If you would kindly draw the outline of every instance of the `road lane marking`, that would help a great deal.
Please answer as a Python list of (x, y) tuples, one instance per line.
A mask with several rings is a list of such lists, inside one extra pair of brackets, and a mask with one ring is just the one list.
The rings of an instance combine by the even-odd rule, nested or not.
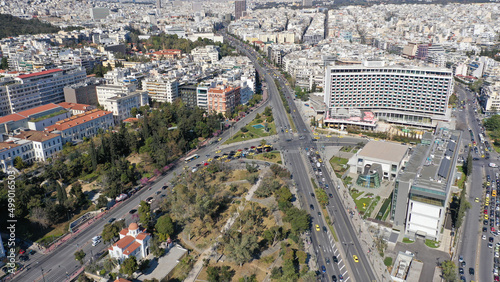
[(340, 271), (346, 266), (344, 265), (340, 268), (339, 269)]

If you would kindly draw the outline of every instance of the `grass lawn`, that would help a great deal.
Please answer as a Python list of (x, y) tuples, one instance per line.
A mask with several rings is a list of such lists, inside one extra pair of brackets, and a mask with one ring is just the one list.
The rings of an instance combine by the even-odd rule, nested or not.
[[(370, 217), (379, 201), (380, 201), (380, 196), (376, 196), (374, 200), (370, 203), (370, 205), (366, 211), (365, 212), (363, 216), (365, 218), (366, 218)], [(358, 208), (359, 210), (359, 207)]]
[[(281, 154), (278, 150), (277, 152), (270, 152), (258, 154), (252, 156), (248, 156), (247, 158), (252, 159), (264, 161), (277, 163), (281, 163), (282, 159), (281, 158)], [(265, 156), (273, 156), (275, 157), (268, 158)]]
[(439, 242), (432, 240), (426, 239), (425, 241), (425, 245), (431, 248), (438, 248), (439, 246)]
[(392, 198), (392, 196), (391, 196), (386, 199), (385, 199), (383, 204), (378, 212), (376, 216), (376, 219), (381, 220), (386, 220), (383, 218), (387, 218), (388, 213)]
[(268, 123), (269, 131), (270, 132), (266, 132), (264, 128), (254, 128), (253, 125), (255, 125), (259, 124), (264, 125), (265, 121), (265, 117), (263, 116), (259, 119), (263, 122), (259, 123), (257, 121), (259, 120), (255, 119), (246, 126), (248, 130), (248, 132), (242, 132), (241, 130), (234, 134), (231, 138), (227, 140), (224, 144), (229, 144), (253, 139), (275, 135), (276, 133), (275, 123), (274, 122)]
[(348, 166), (347, 165), (345, 169), (344, 166), (345, 165), (346, 165), (348, 161), (348, 159), (336, 157), (335, 156), (330, 159), (330, 163), (334, 171), (339, 178), (343, 175), (348, 168)]
[(405, 243), (409, 244), (410, 243), (414, 243), (414, 241), (409, 239), (405, 237), (405, 239), (404, 237), (402, 242)]
[(370, 204), (373, 199), (371, 198), (366, 198), (362, 197), (364, 198), (356, 199), (354, 200), (356, 204), (357, 209), (361, 212), (366, 212)]
[(458, 166), (457, 167), (457, 171), (461, 172), (461, 177), (460, 179), (456, 181), (455, 185), (460, 188), (462, 188), (464, 184), (465, 180), (466, 177), (464, 171), (463, 172), (463, 167), (464, 166), (460, 165)]
[(363, 195), (363, 192), (358, 191), (354, 189), (351, 190), (351, 195), (354, 200), (358, 198), (362, 193)]
[(297, 130), (292, 118), (290, 114), (288, 112), (287, 115), (289, 122), (291, 126), (291, 129), (294, 131), (292, 132), (297, 132)]

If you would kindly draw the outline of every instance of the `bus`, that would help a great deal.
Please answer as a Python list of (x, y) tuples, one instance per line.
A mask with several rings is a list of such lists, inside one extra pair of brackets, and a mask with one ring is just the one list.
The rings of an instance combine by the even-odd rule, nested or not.
[(191, 156), (186, 158), (185, 161), (187, 163), (195, 159), (199, 158), (200, 157), (196, 154), (195, 154)]
[(484, 143), (485, 140), (484, 139), (483, 134), (479, 133), (479, 139), (481, 143)]

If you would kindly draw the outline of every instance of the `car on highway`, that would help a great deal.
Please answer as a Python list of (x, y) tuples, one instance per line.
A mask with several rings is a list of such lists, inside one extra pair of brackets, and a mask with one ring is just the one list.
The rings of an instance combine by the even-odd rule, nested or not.
[(332, 280), (333, 282), (337, 282), (337, 278), (336, 275), (332, 275)]
[(340, 282), (345, 281), (343, 279), (343, 275), (341, 274), (339, 274), (339, 280)]
[(135, 209), (133, 209), (129, 211), (129, 214), (133, 214), (138, 211)]
[[(327, 230), (326, 226), (323, 226), (323, 231), (326, 232), (327, 232)], [(328, 259), (328, 258), (327, 257), (327, 259)]]
[(312, 210), (314, 210), (314, 207), (311, 203), (310, 208)]
[(326, 258), (326, 263), (329, 264), (330, 264), (330, 259), (328, 258)]
[(356, 261), (356, 263), (360, 261), (359, 260), (357, 256), (358, 255), (353, 255), (353, 259), (355, 263)]
[(110, 218), (108, 221), (108, 223), (111, 223), (115, 221), (117, 219), (113, 218)]
[(337, 256), (333, 256), (332, 258), (333, 262), (338, 263), (339, 262)]
[(463, 268), (459, 268), (459, 274), (463, 275), (464, 273), (464, 269)]
[(317, 223), (315, 226), (317, 232), (318, 231), (319, 232), (320, 231), (320, 227)]
[(326, 268), (323, 264), (321, 267), (321, 269), (322, 273), (326, 273)]

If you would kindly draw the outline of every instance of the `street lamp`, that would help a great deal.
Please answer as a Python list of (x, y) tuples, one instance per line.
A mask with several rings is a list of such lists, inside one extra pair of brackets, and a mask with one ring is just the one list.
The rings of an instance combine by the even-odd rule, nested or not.
[[(45, 280), (44, 276), (43, 269), (40, 265), (39, 268), (40, 268), (42, 275), (43, 281), (45, 282)], [(39, 263), (37, 260), (36, 264), (39, 265)]]

